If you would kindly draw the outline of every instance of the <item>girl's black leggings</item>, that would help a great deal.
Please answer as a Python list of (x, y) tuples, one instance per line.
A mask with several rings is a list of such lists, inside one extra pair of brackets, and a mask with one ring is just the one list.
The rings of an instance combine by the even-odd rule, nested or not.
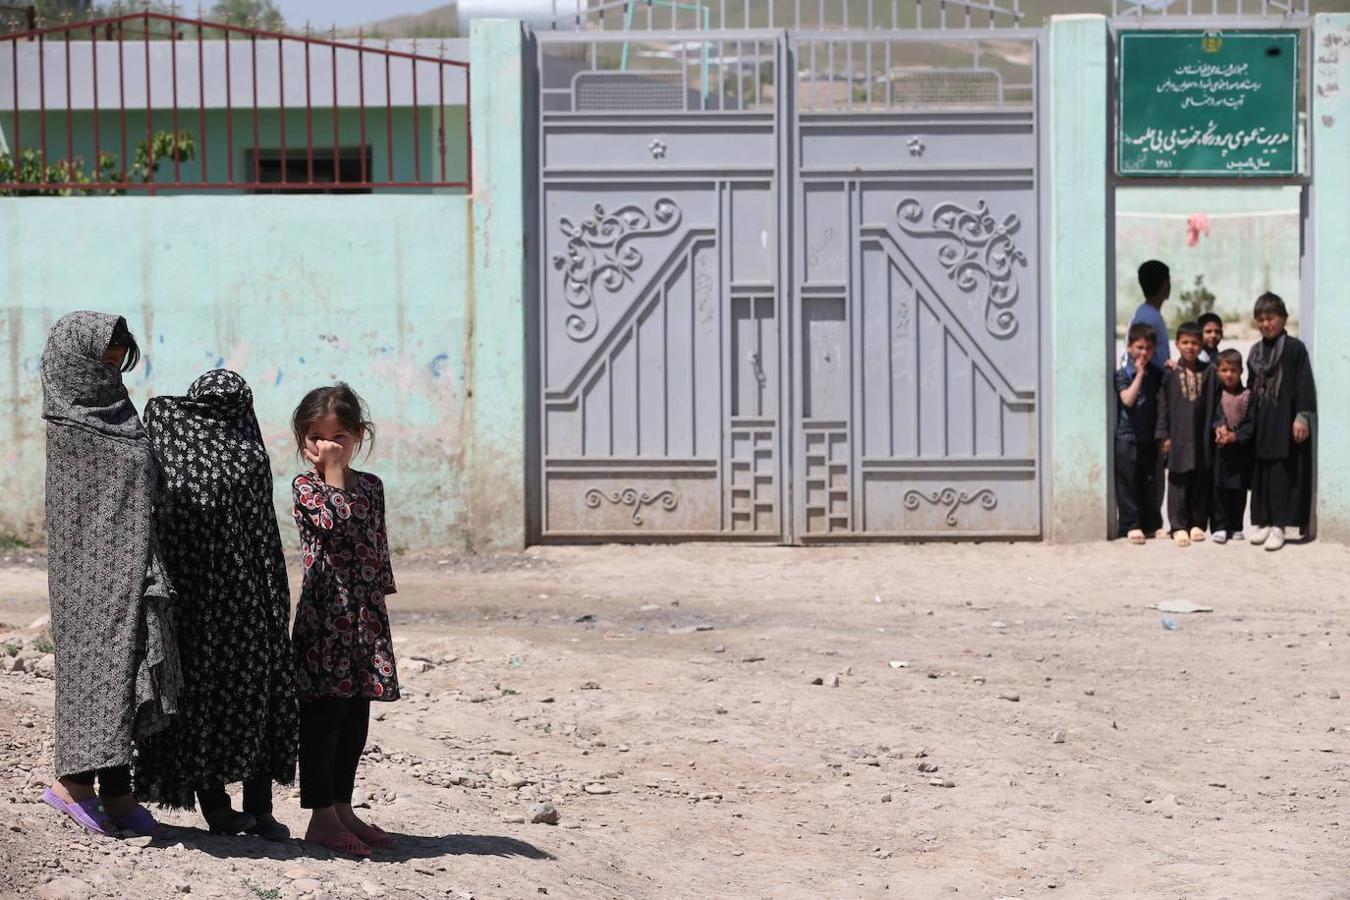
[(74, 774), (66, 777), (71, 781), (92, 788), (95, 783), (95, 777), (97, 774), (100, 794), (109, 797), (119, 797), (131, 794), (131, 774), (129, 766), (116, 766)]
[(357, 698), (320, 698), (300, 701), (300, 736), (299, 773), (302, 807), (308, 809), (325, 808), (338, 803), (347, 804), (351, 802), (357, 768), (367, 739), (370, 700)]

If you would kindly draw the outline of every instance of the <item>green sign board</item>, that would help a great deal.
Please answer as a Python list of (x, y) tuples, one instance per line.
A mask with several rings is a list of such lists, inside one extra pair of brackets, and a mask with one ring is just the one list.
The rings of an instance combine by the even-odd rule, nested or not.
[(1295, 175), (1298, 169), (1298, 33), (1294, 31), (1154, 31), (1120, 31), (1118, 43), (1118, 109), (1117, 162), (1120, 175), (1246, 177)]

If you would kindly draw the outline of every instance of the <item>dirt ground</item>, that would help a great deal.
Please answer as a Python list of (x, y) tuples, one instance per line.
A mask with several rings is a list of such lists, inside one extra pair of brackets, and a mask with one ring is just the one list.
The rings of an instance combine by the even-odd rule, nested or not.
[[(359, 777), (370, 818), (403, 837), (403, 849), (359, 864), (291, 845), (207, 836), (192, 813), (167, 817), (183, 829), (158, 844), (88, 839), (37, 801), (49, 772), (53, 682), (33, 674), (0, 675), (0, 795), (8, 801), (0, 836), (0, 894), (17, 896), (315, 898), (1087, 897), (1350, 898), (1350, 871), (1342, 831), (1350, 740), (1347, 602), (1348, 549), (1330, 545), (1291, 546), (1276, 556), (1246, 545), (1136, 548), (1119, 543), (1083, 545), (873, 545), (818, 549), (719, 546), (540, 548), (518, 556), (401, 560), (391, 610), (408, 697), (382, 706)], [(25, 628), (46, 611), (45, 571), (21, 558), (0, 571), (0, 621)], [(562, 816), (558, 826), (522, 822), (535, 798), (551, 799)], [(1214, 612), (1166, 615), (1150, 606), (1181, 598), (1214, 606)], [(298, 829), (304, 818), (289, 788), (279, 788), (279, 817)]]

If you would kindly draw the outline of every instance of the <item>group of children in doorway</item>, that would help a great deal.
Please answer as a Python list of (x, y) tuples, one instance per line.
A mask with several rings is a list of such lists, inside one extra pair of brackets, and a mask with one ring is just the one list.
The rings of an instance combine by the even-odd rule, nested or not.
[[(293, 782), (298, 762), (300, 805), (311, 812), (304, 840), (356, 857), (397, 846), (394, 838), (357, 817), (352, 807), (353, 787), (366, 740), (371, 703), (400, 697), (385, 597), (395, 593), (381, 479), (353, 467), (356, 451), (372, 442), (375, 431), (361, 398), (343, 382), (307, 392), (288, 423), (306, 469), (292, 481), (293, 517), (299, 532), (304, 576), (292, 633), (287, 572), (272, 499), (272, 471), (248, 384), (239, 374), (219, 368), (201, 375), (183, 395), (152, 397), (142, 421), (121, 378), (139, 362), (141, 351), (122, 316), (76, 311), (55, 323), (43, 353), (43, 416), (47, 423), (47, 504), (51, 618), (56, 657), (55, 782), (44, 792), (43, 801), (94, 834), (163, 836), (168, 832), (141, 803), (200, 809), (211, 832), (286, 841), (290, 830), (273, 816), (271, 784)], [(243, 782), (243, 809), (233, 810), (226, 787)]]
[[(1315, 386), (1306, 347), (1286, 330), (1288, 311), (1281, 297), (1267, 291), (1256, 300), (1252, 314), (1262, 338), (1247, 352), (1245, 384), (1242, 353), (1222, 348), (1224, 320), (1211, 312), (1176, 328), (1177, 359), (1172, 359), (1160, 307), (1171, 294), (1170, 272), (1164, 263), (1152, 259), (1139, 268), (1138, 277), (1145, 299), (1128, 330), (1125, 362), (1116, 372), (1115, 480), (1120, 532), (1136, 545), (1151, 537), (1168, 538), (1182, 548), (1211, 536), (1215, 544), (1244, 539), (1248, 492), (1251, 496), (1251, 543), (1279, 551), (1294, 528), (1306, 533), (1311, 498), (1311, 437), (1316, 408)], [(1168, 524), (1164, 529), (1160, 506), (1165, 481)]]

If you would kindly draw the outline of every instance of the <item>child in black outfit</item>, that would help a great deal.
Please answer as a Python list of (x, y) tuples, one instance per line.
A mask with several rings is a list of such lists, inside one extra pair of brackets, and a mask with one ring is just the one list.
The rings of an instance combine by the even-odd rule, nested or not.
[(1114, 385), (1118, 397), (1115, 436), (1115, 482), (1119, 529), (1134, 544), (1144, 544), (1145, 535), (1155, 533), (1162, 528), (1156, 472), (1158, 456), (1155, 437), (1157, 414), (1157, 394), (1163, 378), (1163, 370), (1152, 363), (1158, 336), (1150, 325), (1137, 323), (1130, 327), (1127, 337), (1127, 361), (1115, 374)]
[(1204, 541), (1213, 486), (1210, 469), (1212, 458), (1210, 421), (1213, 403), (1211, 371), (1200, 366), (1199, 359), (1203, 331), (1196, 322), (1186, 322), (1177, 329), (1177, 341), (1179, 361), (1177, 367), (1165, 373), (1158, 395), (1157, 439), (1161, 442), (1160, 452), (1166, 458), (1169, 526), (1175, 545), (1187, 548), (1194, 541)]
[(1268, 291), (1257, 300), (1253, 313), (1263, 338), (1248, 353), (1249, 386), (1257, 403), (1252, 486), (1252, 523), (1256, 529), (1251, 538), (1252, 544), (1263, 544), (1268, 551), (1278, 550), (1285, 544), (1286, 530), (1292, 527), (1307, 528), (1310, 513), (1312, 466), (1310, 435), (1316, 410), (1315, 385), (1306, 347), (1285, 330), (1288, 314), (1282, 298)]
[(1249, 390), (1244, 389), (1242, 382), (1242, 358), (1238, 350), (1221, 351), (1217, 357), (1217, 374), (1218, 386), (1215, 391), (1216, 405), (1212, 412), (1214, 427), (1214, 492), (1212, 518), (1212, 539), (1218, 544), (1244, 539), (1243, 528), (1252, 469), (1251, 448), (1256, 426), (1256, 405)]
[(1223, 337), (1224, 323), (1220, 316), (1212, 312), (1208, 312), (1201, 315), (1197, 320), (1202, 330), (1202, 347), (1199, 358), (1202, 364), (1209, 367), (1217, 366)]

